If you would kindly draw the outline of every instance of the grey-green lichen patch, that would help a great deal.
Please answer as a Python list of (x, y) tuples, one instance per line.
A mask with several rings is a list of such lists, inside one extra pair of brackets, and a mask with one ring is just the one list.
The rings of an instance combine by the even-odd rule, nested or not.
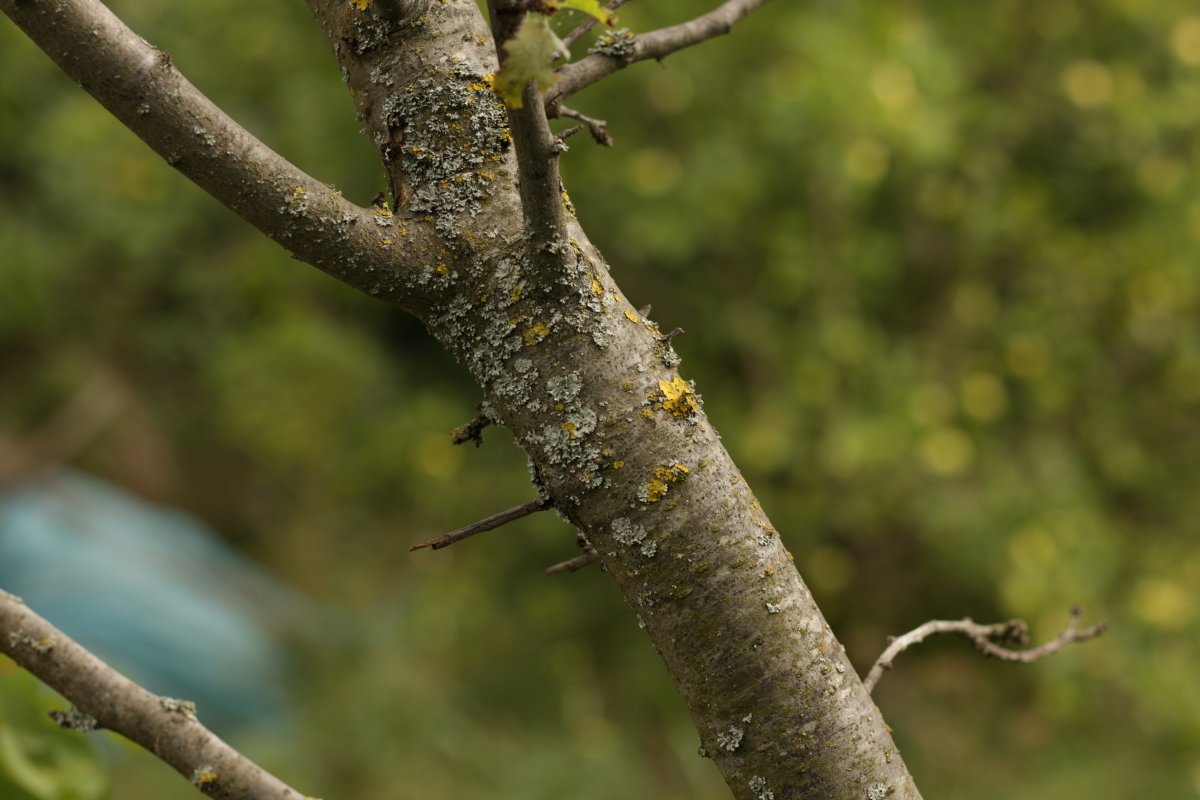
[(600, 35), (589, 49), (589, 53), (600, 54), (623, 60), (631, 59), (636, 53), (636, 39), (634, 35), (628, 28), (624, 27), (610, 31), (606, 31)]
[(717, 733), (716, 737), (718, 748), (730, 752), (734, 752), (740, 747), (745, 734), (745, 730), (735, 725), (731, 725), (726, 731), (721, 731)]
[(98, 721), (94, 716), (73, 708), (67, 711), (54, 710), (50, 712), (51, 719), (62, 728), (84, 733), (96, 730), (98, 726)]
[(448, 236), (457, 235), (462, 216), (474, 217), (481, 211), (483, 202), (491, 195), (511, 139), (503, 106), (493, 93), (485, 76), (476, 73), (466, 62), (450, 59), (450, 79), (421, 78), (387, 97), (382, 105), (383, 125), (391, 134), (394, 144), (388, 144), (387, 156), (398, 162), (408, 184), (407, 206), (411, 213), (432, 215), (437, 231)]
[(651, 558), (657, 553), (657, 543), (651, 539), (643, 527), (633, 523), (625, 517), (614, 519), (611, 525), (614, 540), (627, 547), (636, 548), (644, 557)]
[(565, 375), (552, 377), (546, 381), (546, 386), (551, 399), (557, 403), (569, 403), (577, 397), (582, 387), (582, 382), (578, 370)]
[(755, 794), (757, 800), (774, 800), (775, 795), (769, 787), (766, 778), (756, 775), (751, 778), (748, 783), (749, 787)]
[(196, 707), (195, 702), (168, 697), (159, 697), (160, 706), (166, 711), (192, 720), (196, 720)]
[(8, 639), (10, 646), (14, 648), (23, 646), (41, 654), (49, 653), (55, 647), (55, 641), (53, 637), (48, 637), (35, 638), (21, 630), (13, 631), (8, 634)]
[(884, 800), (889, 795), (893, 793), (893, 789), (882, 783), (874, 783), (868, 787), (866, 795), (867, 800)]

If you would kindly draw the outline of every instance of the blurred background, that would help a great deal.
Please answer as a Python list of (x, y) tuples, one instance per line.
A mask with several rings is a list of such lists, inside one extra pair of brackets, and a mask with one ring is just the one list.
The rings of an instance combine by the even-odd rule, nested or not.
[[(725, 37), (657, 64), (640, 64), (577, 96), (570, 105), (609, 121), (615, 150), (574, 137), (562, 168), (580, 216), (634, 305), (650, 304), (663, 329), (686, 329), (674, 342), (713, 419), (862, 673), (892, 635), (932, 618), (1028, 619), (1038, 640), (1057, 634), (1075, 603), (1112, 632), (1030, 667), (985, 662), (960, 640), (932, 641), (900, 658), (875, 695), (926, 798), (1200, 798), (1200, 16), (1187, 0), (995, 0), (986, 4), (931, 1), (771, 3)], [(479, 392), (414, 321), (299, 264), (157, 160), (4, 20), (0, 39), (0, 583), (158, 691), (197, 699), (202, 717), (295, 787), (332, 798), (727, 798), (655, 653), (604, 572), (544, 578), (543, 567), (575, 555), (573, 530), (544, 514), (444, 551), (409, 554), (409, 545), (533, 497), (524, 460), (505, 431), (487, 430), (483, 448), (451, 446), (449, 430), (473, 418)], [(364, 205), (385, 185), (325, 43), (301, 3), (113, 1), (112, 7), (240, 122), (302, 167)], [(0, 662), (0, 793), (6, 800), (192, 798), (194, 789), (151, 758), (115, 740), (53, 731), (43, 712), (57, 702), (7, 661)], [(621, 23), (639, 32), (700, 13), (716, 3), (640, 1), (621, 9)]]

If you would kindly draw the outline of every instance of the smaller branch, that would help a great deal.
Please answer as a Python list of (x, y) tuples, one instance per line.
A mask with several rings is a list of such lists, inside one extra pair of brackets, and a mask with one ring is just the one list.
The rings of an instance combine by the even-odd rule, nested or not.
[(545, 570), (545, 575), (550, 576), (574, 572), (596, 563), (600, 561), (599, 553), (592, 548), (574, 558), (552, 565)]
[(1079, 630), (1078, 623), (1082, 613), (1080, 607), (1074, 607), (1065, 630), (1052, 640), (1030, 650), (1016, 650), (1004, 645), (1025, 645), (1028, 641), (1028, 626), (1023, 620), (1015, 619), (1007, 622), (988, 625), (979, 624), (968, 618), (955, 621), (930, 621), (903, 635), (895, 638), (874, 664), (862, 683), (870, 694), (885, 670), (891, 669), (896, 656), (932, 635), (942, 633), (955, 633), (971, 641), (978, 651), (987, 656), (1010, 662), (1031, 663), (1058, 651), (1070, 643), (1084, 641), (1099, 636), (1107, 630), (1107, 621)]
[[(597, 24), (598, 20), (594, 17), (589, 17), (583, 22), (565, 36), (562, 40), (564, 47), (569, 48), (592, 29)], [(626, 0), (611, 0), (606, 4), (605, 9), (610, 12), (614, 11), (626, 2)], [(555, 61), (561, 56), (556, 55)]]
[(670, 342), (675, 337), (686, 332), (681, 327), (677, 327), (666, 333), (657, 337), (659, 342)]
[(548, 500), (540, 498), (524, 504), (508, 509), (446, 534), (410, 547), (410, 551), (426, 548), (436, 550), (441, 549), (471, 536), (491, 530), (529, 515), (549, 508), (551, 504)]
[(566, 139), (580, 132), (584, 129), (584, 125), (574, 125), (559, 132), (556, 136), (557, 142), (565, 142)]
[(765, 4), (770, 0), (729, 0), (709, 13), (677, 25), (641, 34), (633, 38), (632, 51), (627, 55), (618, 56), (594, 53), (559, 70), (559, 80), (546, 94), (544, 99), (547, 108), (552, 109), (565, 98), (633, 63), (649, 59), (659, 60), (676, 51), (729, 32), (735, 23)]
[(193, 704), (156, 695), (129, 680), (32, 611), (16, 596), (0, 589), (0, 651), (74, 704), (70, 711), (51, 712), (51, 717), (62, 727), (80, 731), (103, 729), (115, 732), (146, 749), (188, 779), (206, 796), (217, 798), (257, 798), (263, 800), (299, 800), (306, 796), (291, 788), (218, 738), (197, 720)]
[(586, 125), (594, 140), (602, 146), (611, 147), (614, 142), (608, 131), (606, 121), (585, 115), (580, 112), (560, 104), (555, 111), (557, 116), (572, 118)]
[(452, 442), (456, 445), (462, 445), (469, 441), (474, 442), (477, 448), (483, 444), (482, 431), (492, 424), (492, 419), (485, 414), (481, 414), (469, 422), (454, 429), (451, 433)]

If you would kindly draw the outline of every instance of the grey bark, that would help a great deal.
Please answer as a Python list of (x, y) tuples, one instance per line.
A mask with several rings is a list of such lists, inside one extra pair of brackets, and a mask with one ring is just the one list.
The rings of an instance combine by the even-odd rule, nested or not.
[[(299, 256), (342, 279), (413, 312), (478, 381), (496, 421), (508, 425), (527, 454), (540, 492), (597, 550), (685, 698), (700, 735), (701, 752), (714, 760), (738, 800), (920, 798), (882, 719), (803, 582), (782, 542), (704, 415), (693, 386), (680, 377), (670, 340), (626, 301), (602, 258), (575, 220), (545, 140), (544, 97), (509, 115), (486, 86), (497, 65), (491, 35), (473, 0), (373, 0), (362, 9), (344, 0), (308, 0), (340, 64), (366, 131), (375, 144), (397, 203), (394, 217), (355, 208), (295, 170), (223, 117), (192, 118), (207, 103), (141, 41), (82, 55), (93, 46), (88, 24), (73, 19), (94, 12), (92, 0), (0, 0), (0, 7), (70, 73), (161, 153), (177, 152), (180, 170)], [(286, 205), (294, 185), (320, 201), (302, 208)], [(131, 99), (156, 91), (145, 115)], [(219, 137), (214, 145), (190, 131), (194, 124)]]

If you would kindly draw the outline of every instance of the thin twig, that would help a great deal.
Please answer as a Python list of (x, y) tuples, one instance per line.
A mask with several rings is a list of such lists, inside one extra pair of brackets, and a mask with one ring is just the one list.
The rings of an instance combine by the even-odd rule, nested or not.
[(438, 550), (474, 535), (488, 531), (550, 507), (550, 501), (539, 498), (524, 504), (508, 509), (436, 538), (411, 546), (410, 551), (426, 548)]
[(708, 13), (677, 25), (634, 36), (632, 53), (625, 57), (617, 57), (596, 53), (560, 68), (558, 82), (545, 94), (544, 103), (551, 109), (565, 98), (617, 71), (635, 62), (650, 59), (661, 59), (674, 52), (729, 32), (735, 23), (765, 4), (770, 0), (728, 0), (719, 7)]
[(550, 576), (574, 572), (600, 561), (599, 553), (592, 548), (574, 558), (552, 565), (545, 570), (545, 575)]
[[(568, 49), (591, 30), (599, 20), (594, 17), (589, 17), (565, 36), (562, 39), (563, 46)], [(605, 10), (610, 12), (614, 11), (626, 2), (626, 0), (611, 0), (605, 5)], [(611, 15), (608, 24), (612, 24), (612, 19)], [(555, 60), (561, 57), (556, 54)]]
[(575, 119), (586, 125), (594, 140), (602, 146), (611, 147), (614, 142), (608, 131), (606, 121), (588, 116), (576, 110), (567, 107), (560, 104), (555, 110), (557, 116)]
[(584, 125), (574, 125), (563, 130), (557, 133), (556, 137), (559, 142), (563, 142), (568, 138), (584, 130)]
[(221, 740), (197, 721), (193, 704), (156, 695), (129, 680), (32, 611), (17, 597), (0, 589), (0, 651), (74, 704), (70, 711), (52, 712), (51, 716), (59, 725), (78, 731), (110, 729), (146, 749), (187, 778), (207, 796), (215, 798), (261, 798), (265, 800), (302, 800), (303, 794), (291, 788)]
[(1023, 645), (1028, 642), (1028, 627), (1024, 620), (1016, 619), (1007, 622), (988, 625), (979, 624), (968, 618), (955, 621), (930, 621), (903, 635), (895, 638), (876, 661), (863, 681), (868, 693), (872, 691), (885, 670), (891, 669), (896, 656), (932, 635), (942, 633), (954, 633), (966, 638), (984, 655), (1011, 662), (1030, 663), (1058, 651), (1068, 644), (1094, 638), (1104, 633), (1108, 626), (1108, 622), (1101, 622), (1080, 631), (1077, 626), (1082, 613), (1080, 607), (1074, 607), (1065, 630), (1052, 640), (1030, 650), (1018, 650), (1003, 646), (1007, 644)]

